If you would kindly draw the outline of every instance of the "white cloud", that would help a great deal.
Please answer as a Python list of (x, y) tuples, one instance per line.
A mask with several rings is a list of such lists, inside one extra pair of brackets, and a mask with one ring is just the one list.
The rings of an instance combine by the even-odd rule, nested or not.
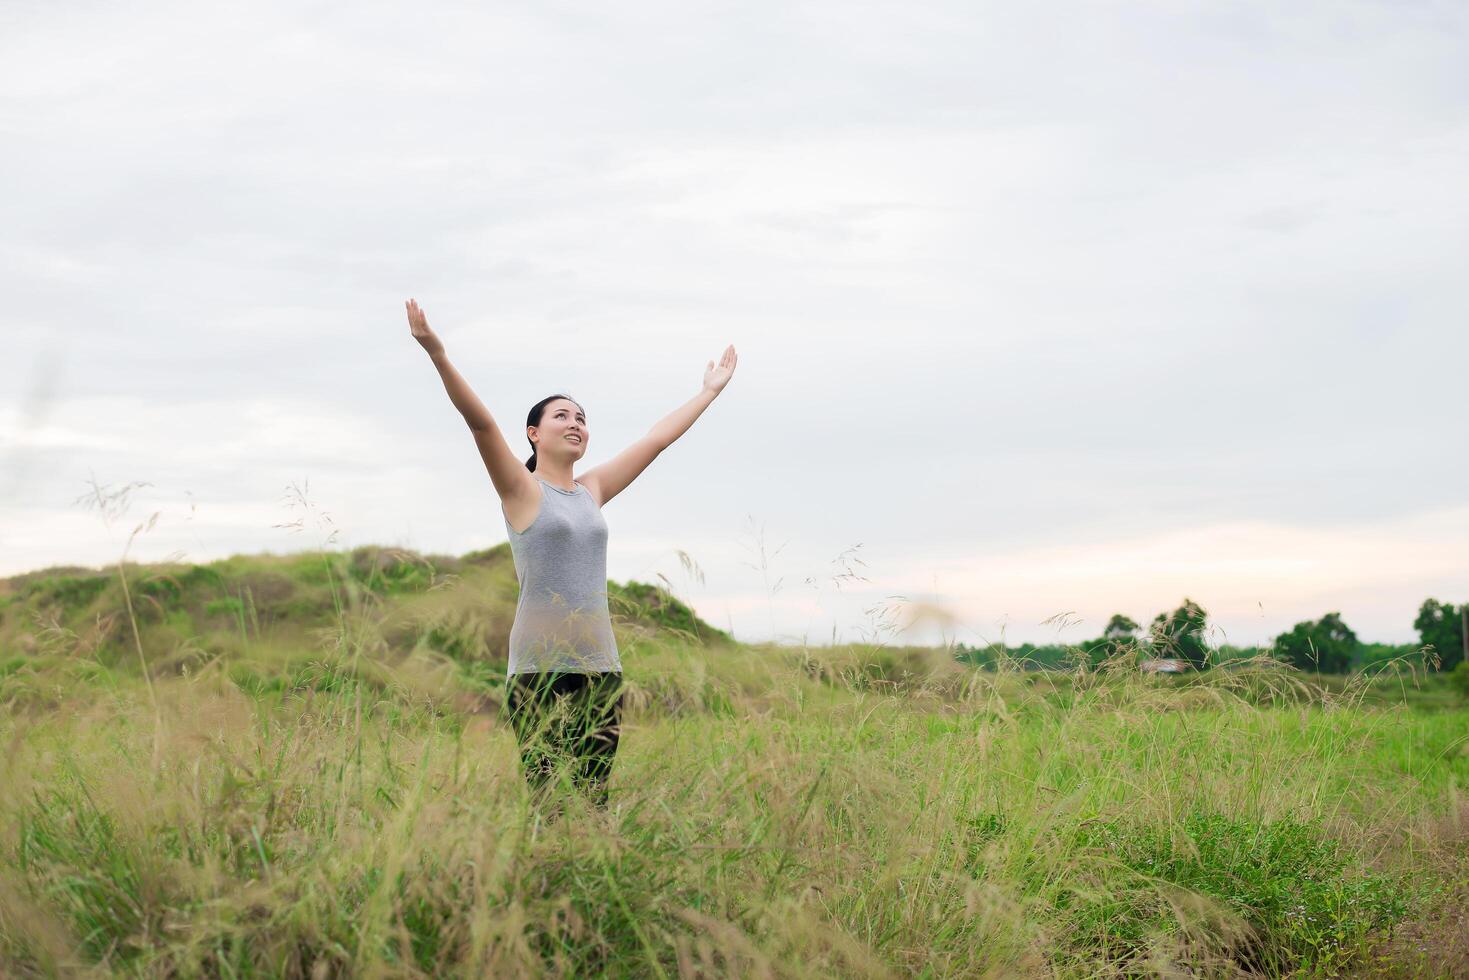
[[(553, 389), (572, 390), (592, 411), (591, 464), (606, 458), (696, 391), (705, 361), (734, 341), (740, 375), (694, 429), (609, 509), (614, 577), (661, 567), (678, 541), (710, 557), (709, 597), (758, 587), (729, 547), (753, 514), (797, 539), (786, 559), (799, 578), (857, 540), (916, 588), (928, 564), (965, 569), (949, 587), (969, 618), (1032, 617), (1079, 601), (1139, 611), (1207, 590), (1231, 631), (1261, 630), (1314, 604), (1360, 609), (1366, 636), (1409, 639), (1408, 594), (1463, 588), (1455, 570), (1403, 545), (1360, 546), (1361, 534), (1461, 506), (1469, 468), (1452, 435), (1469, 408), (1465, 199), (1467, 12), (1453, 6), (1358, 3), (1084, 6), (1067, 13), (1011, 4), (446, 5), (427, 15), (395, 5), (159, 4), (142, 9), (15, 7), (0, 34), (0, 131), (26, 151), (0, 159), (0, 285), (8, 383), (0, 386), (0, 571), (113, 554), (68, 507), (86, 481), (151, 480), (164, 498), (219, 509), (195, 551), (259, 550), (262, 517), (288, 482), (309, 477), (353, 538), (455, 553), (503, 540), (502, 521), (475, 450), (403, 322), (402, 299), (417, 296), (518, 452), (525, 408)], [(27, 376), (60, 350), (65, 369), (40, 414)], [(824, 609), (849, 630), (864, 620), (858, 597), (836, 596)], [(812, 610), (776, 613), (780, 630), (802, 630)]]

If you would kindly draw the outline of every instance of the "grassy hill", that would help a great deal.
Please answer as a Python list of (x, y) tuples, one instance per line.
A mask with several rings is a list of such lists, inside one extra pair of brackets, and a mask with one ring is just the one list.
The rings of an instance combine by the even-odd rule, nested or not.
[[(368, 634), (356, 636), (374, 660), (393, 665), (426, 650), (443, 654), (470, 676), (491, 683), (504, 675), (518, 588), (508, 544), (458, 557), (423, 555), (401, 549), (363, 547), (344, 553), (236, 556), (207, 564), (127, 564), (120, 570), (54, 567), (0, 580), (0, 674), (19, 657), (85, 653), (105, 667), (125, 667), (136, 660), (135, 646), (142, 645), (149, 665), (162, 672), (182, 672), (219, 657), (244, 665), (262, 657), (278, 665), (319, 655), (322, 635), (347, 623)], [(620, 649), (657, 637), (716, 645), (730, 642), (730, 636), (698, 618), (689, 607), (662, 587), (634, 582), (608, 584), (609, 606)]]
[(369, 547), (346, 553), (240, 556), (205, 565), (131, 565), (107, 571), (55, 567), (0, 582), (0, 946), (0, 976), (482, 976), (737, 977), (1460, 976), (1469, 974), (1468, 712), (1443, 682), (1403, 675), (1313, 678), (1270, 666), (1178, 676), (1025, 670), (1005, 657), (980, 670), (948, 650), (872, 643), (819, 648), (735, 643), (656, 586), (608, 584), (628, 689), (609, 813), (572, 806), (570, 818), (546, 824), (529, 808), (513, 735), (498, 714), (517, 585), (506, 546), (451, 559)]

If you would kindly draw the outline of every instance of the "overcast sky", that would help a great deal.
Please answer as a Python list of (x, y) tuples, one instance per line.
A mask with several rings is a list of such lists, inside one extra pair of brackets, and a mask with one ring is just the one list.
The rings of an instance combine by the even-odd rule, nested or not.
[[(1219, 640), (1250, 644), (1334, 609), (1366, 640), (1407, 642), (1422, 599), (1469, 600), (1469, 276), (1469, 9), (1459, 2), (725, 3), (48, 3), (8, 1), (0, 10), (0, 364), (0, 573), (117, 560), (137, 523), (159, 513), (129, 556), (196, 560), (320, 546), (326, 525), (292, 533), (287, 486), (303, 485), (344, 546), (379, 543), (453, 555), (505, 541), (504, 517), (472, 440), (407, 325), (402, 302), (413, 295), (519, 454), (527, 409), (545, 394), (568, 391), (588, 410), (588, 467), (610, 457), (699, 390), (705, 363), (735, 344), (736, 376), (690, 431), (606, 509), (611, 579), (667, 580), (707, 619), (744, 640), (1073, 641), (1096, 635), (1114, 611), (1144, 621), (1190, 597), (1208, 608)], [(113, 489), (142, 480), (128, 513), (111, 524), (75, 501), (93, 481)]]

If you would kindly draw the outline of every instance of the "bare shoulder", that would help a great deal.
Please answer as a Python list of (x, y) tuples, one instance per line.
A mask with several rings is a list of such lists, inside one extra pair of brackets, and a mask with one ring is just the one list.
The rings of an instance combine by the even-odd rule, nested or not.
[(535, 478), (530, 471), (526, 469), (523, 480), (518, 479), (512, 492), (503, 495), (501, 499), (502, 511), (513, 530), (521, 534), (533, 523), (539, 511), (541, 500), (540, 481)]

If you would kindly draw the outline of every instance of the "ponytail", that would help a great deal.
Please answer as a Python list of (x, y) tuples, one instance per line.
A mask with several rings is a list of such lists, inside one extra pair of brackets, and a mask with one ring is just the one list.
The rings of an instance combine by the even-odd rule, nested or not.
[[(570, 401), (582, 407), (567, 395), (556, 394), (544, 398), (533, 407), (528, 414), (526, 424), (527, 428), (539, 426), (546, 406), (551, 402), (561, 398)], [(525, 462), (527, 469), (532, 472), (536, 471), (537, 453), (535, 443), (526, 436), (532, 447), (532, 454)]]

